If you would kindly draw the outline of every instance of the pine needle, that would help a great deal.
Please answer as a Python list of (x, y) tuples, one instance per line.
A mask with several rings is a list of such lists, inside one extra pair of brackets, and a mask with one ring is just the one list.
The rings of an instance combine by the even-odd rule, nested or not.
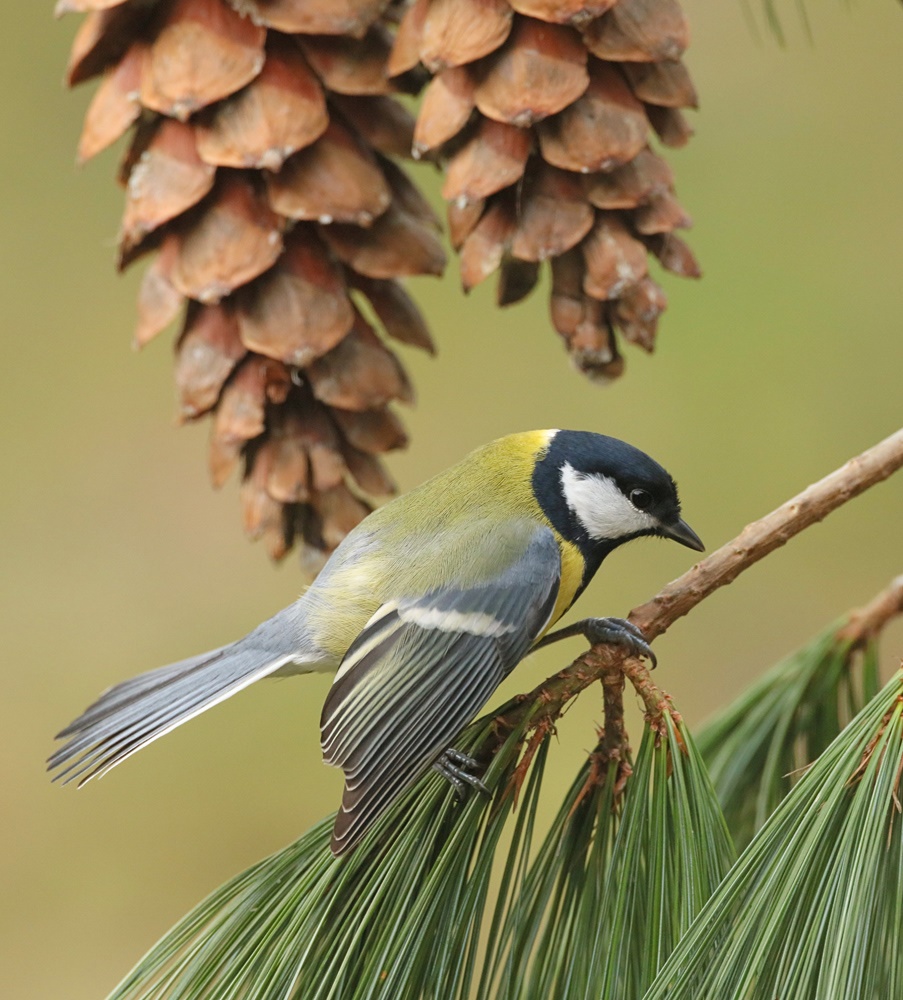
[[(240, 1000), (271, 1000), (294, 997), (316, 1000), (361, 1000), (375, 997), (466, 996), (470, 986), (496, 847), (514, 802), (510, 784), (525, 729), (514, 730), (491, 762), (484, 781), (498, 792), (490, 799), (476, 794), (461, 804), (446, 781), (432, 772), (418, 782), (347, 859), (334, 859), (328, 849), (333, 816), (323, 820), (293, 844), (262, 861), (211, 894), (157, 943), (113, 993), (110, 1000)], [(472, 753), (492, 738), (493, 719), (487, 717), (473, 724), (461, 737), (459, 748)], [(541, 780), (545, 751), (540, 747), (524, 797), (523, 815), (535, 808), (535, 792)]]
[(570, 790), (523, 883), (520, 895), (499, 903), (506, 911), (502, 931), (477, 995), (482, 1000), (518, 1000), (525, 997), (638, 998), (726, 872), (734, 852), (704, 766), (686, 731), (664, 716), (665, 736), (647, 726), (632, 776), (620, 801), (615, 793), (617, 762), (599, 767), (599, 757), (586, 763)]
[[(704, 767), (687, 734), (667, 716), (658, 729), (646, 728), (634, 773), (622, 793), (617, 762), (601, 766), (596, 755), (582, 769), (538, 850), (533, 849), (537, 810), (552, 729), (541, 732), (514, 811), (517, 767), (529, 722), (515, 728), (491, 762), (485, 780), (495, 792), (491, 800), (478, 794), (459, 804), (447, 782), (432, 773), (421, 780), (347, 859), (335, 860), (327, 850), (332, 818), (322, 821), (296, 842), (219, 888), (168, 933), (114, 992), (111, 1000), (373, 1000), (378, 997), (449, 1000), (562, 996), (638, 998), (728, 868), (733, 854), (729, 838)], [(484, 718), (465, 731), (459, 746), (474, 755), (495, 739), (493, 716)]]
[(886, 687), (861, 710), (789, 792), (694, 921), (646, 994), (644, 1000), (772, 1000), (776, 997), (835, 1000), (840, 997), (903, 997), (903, 965), (898, 954), (903, 928), (903, 819), (901, 815), (900, 782), (903, 771), (903, 672), (898, 672)]
[(735, 843), (742, 850), (790, 790), (803, 771), (817, 758), (849, 721), (879, 690), (876, 642), (869, 641), (860, 657), (856, 641), (844, 635), (843, 622), (833, 625), (800, 650), (774, 666), (733, 703), (704, 726), (697, 739)]

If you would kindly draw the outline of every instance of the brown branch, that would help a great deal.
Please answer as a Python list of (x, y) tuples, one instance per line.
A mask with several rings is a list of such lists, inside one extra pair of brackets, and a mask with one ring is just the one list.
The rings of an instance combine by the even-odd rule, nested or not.
[(814, 484), (764, 517), (750, 524), (735, 538), (668, 585), (652, 600), (634, 609), (628, 618), (641, 627), (650, 640), (659, 635), (717, 589), (732, 582), (740, 573), (808, 527), (817, 522), (848, 501), (889, 476), (903, 465), (903, 428)]
[(604, 671), (601, 678), (603, 693), (603, 703), (605, 723), (601, 741), (601, 750), (609, 765), (614, 764), (617, 769), (613, 792), (616, 801), (625, 788), (632, 773), (631, 750), (624, 720), (624, 705), (623, 694), (625, 683), (625, 672), (618, 668)]
[(838, 632), (838, 639), (851, 641), (854, 646), (861, 645), (878, 634), (892, 618), (903, 613), (903, 574), (894, 579), (891, 583), (866, 605), (851, 612), (847, 622)]
[(625, 682), (625, 674), (621, 669), (605, 670), (601, 678), (603, 690), (603, 701), (605, 724), (602, 740), (603, 747), (609, 758), (618, 757), (629, 751), (629, 747), (624, 719), (623, 693)]
[[(903, 467), (903, 428), (850, 461), (759, 520), (751, 523), (735, 538), (668, 585), (650, 601), (632, 610), (628, 618), (641, 627), (650, 640), (664, 633), (678, 619), (719, 588), (732, 582), (740, 573), (837, 508)], [(531, 691), (512, 700), (497, 713), (497, 732), (505, 732), (529, 715), (531, 728), (545, 720), (556, 720), (567, 703), (592, 683), (617, 670), (624, 672), (644, 702), (648, 719), (653, 722), (667, 712), (679, 721), (667, 695), (653, 683), (648, 670), (640, 660), (626, 657), (623, 651), (611, 645), (596, 645)], [(866, 626), (888, 612), (884, 603), (864, 620)]]

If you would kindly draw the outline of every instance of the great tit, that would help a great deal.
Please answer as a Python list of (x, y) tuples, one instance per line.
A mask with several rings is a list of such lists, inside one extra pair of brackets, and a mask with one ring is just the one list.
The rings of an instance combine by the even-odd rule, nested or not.
[(111, 688), (57, 736), (68, 741), (48, 760), (60, 779), (85, 781), (103, 773), (169, 731), (263, 677), (338, 670), (321, 715), (323, 758), (344, 771), (345, 787), (330, 846), (336, 855), (353, 848), (393, 800), (432, 765), (456, 783), (477, 783), (469, 760), (449, 746), (517, 663), (540, 644), (582, 631), (594, 640), (625, 643), (633, 653), (652, 656), (641, 632), (622, 619), (589, 619), (550, 635), (548, 631), (583, 591), (608, 553), (639, 536), (664, 536), (699, 551), (704, 545), (682, 518), (675, 482), (663, 468), (640, 450), (611, 437), (583, 431), (545, 430), (509, 435), (476, 450), (454, 466), (370, 514), (339, 545), (311, 587), (298, 600), (236, 642), (141, 675)]

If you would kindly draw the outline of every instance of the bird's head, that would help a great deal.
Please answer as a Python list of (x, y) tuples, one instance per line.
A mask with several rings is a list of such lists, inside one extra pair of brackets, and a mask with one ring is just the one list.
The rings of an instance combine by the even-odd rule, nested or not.
[(704, 550), (703, 542), (682, 519), (676, 484), (666, 470), (642, 451), (617, 439), (590, 432), (560, 430), (553, 433), (547, 451), (537, 463), (533, 476), (533, 491), (544, 512), (559, 533), (587, 554), (594, 553), (600, 558), (617, 546), (636, 537), (655, 536), (669, 538), (697, 551)]

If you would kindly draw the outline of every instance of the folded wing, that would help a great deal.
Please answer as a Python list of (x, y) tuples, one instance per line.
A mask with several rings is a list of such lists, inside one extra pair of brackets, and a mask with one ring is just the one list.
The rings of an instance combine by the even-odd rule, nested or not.
[(387, 602), (380, 608), (349, 649), (324, 706), (321, 722), (322, 743), (325, 760), (344, 769), (345, 790), (331, 845), (336, 855), (353, 848), (391, 802), (436, 761), (468, 722), (474, 718), (499, 683), (524, 656), (550, 619), (558, 591), (561, 555), (551, 530), (533, 526), (524, 553), (492, 580), (468, 588), (442, 587), (421, 598)]

